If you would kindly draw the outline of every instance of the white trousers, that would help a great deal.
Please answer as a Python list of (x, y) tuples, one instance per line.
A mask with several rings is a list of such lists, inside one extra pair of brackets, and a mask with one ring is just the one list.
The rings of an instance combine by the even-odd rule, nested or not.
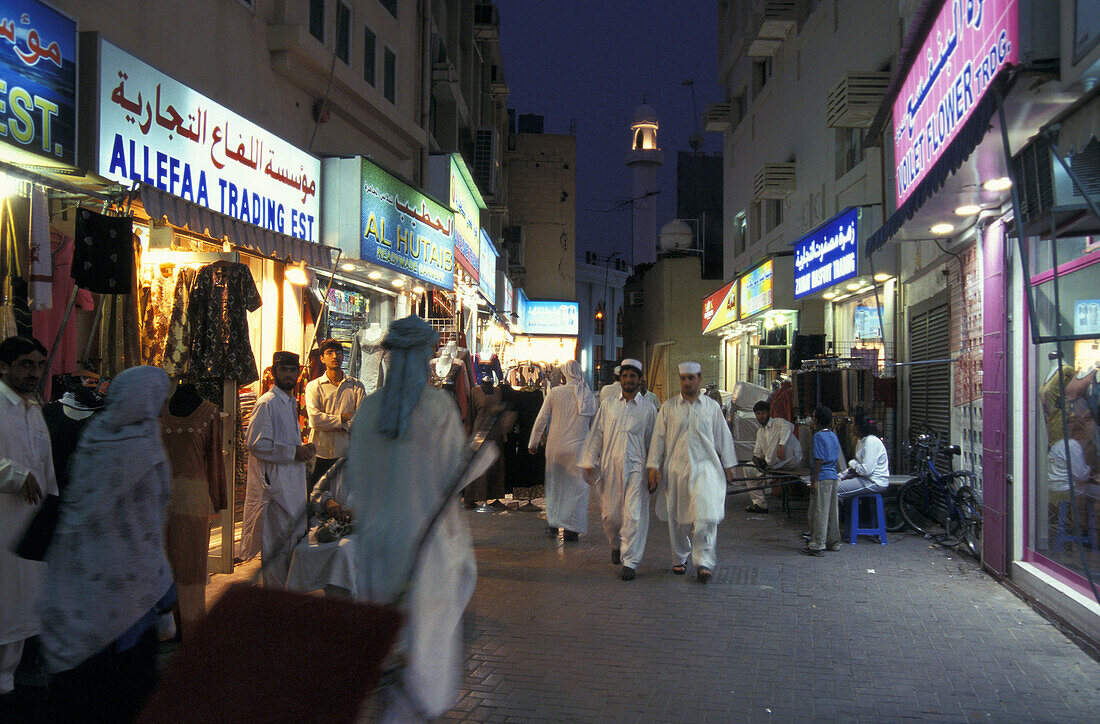
[(704, 567), (713, 571), (716, 565), (717, 521), (696, 521), (691, 524), (680, 524), (670, 519), (668, 523), (673, 565), (685, 565), (690, 555), (693, 564), (696, 568)]
[[(759, 507), (768, 508), (767, 498), (768, 488), (764, 489), (749, 491), (751, 502)], [(795, 465), (793, 461), (781, 461), (770, 467), (771, 470), (793, 469)], [(751, 468), (756, 476), (761, 478), (765, 476), (765, 472), (755, 468)], [(752, 486), (758, 486), (763, 484), (764, 481), (752, 483)]]
[(8, 694), (14, 690), (14, 676), (22, 656), (25, 639), (0, 645), (0, 695)]
[(262, 513), (262, 577), (264, 586), (269, 587), (286, 588), (289, 571), (294, 549), (304, 536), (306, 523), (303, 510), (293, 516), (276, 503), (269, 500), (264, 506)]
[(636, 569), (642, 560), (649, 528), (649, 496), (648, 489), (643, 473), (637, 473), (629, 476), (624, 485), (623, 501), (615, 501), (602, 509), (602, 519), (611, 549), (619, 550), (623, 565)]

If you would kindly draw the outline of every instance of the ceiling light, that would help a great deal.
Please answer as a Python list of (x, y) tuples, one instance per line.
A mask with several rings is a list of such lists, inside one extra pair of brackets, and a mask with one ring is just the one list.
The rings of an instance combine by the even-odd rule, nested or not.
[(823, 298), (827, 300), (831, 300), (833, 299), (838, 295), (834, 292), (830, 292), (823, 293)]
[(370, 271), (367, 276), (373, 280), (378, 280), (383, 276), (381, 272), (377, 271)]
[(285, 277), (286, 281), (295, 286), (303, 286), (307, 285), (309, 281), (304, 261), (294, 265), (288, 266), (285, 272)]
[(350, 272), (355, 271), (356, 265), (352, 263), (345, 263), (340, 266), (342, 270)]
[(982, 207), (972, 204), (966, 204), (968, 205), (963, 205), (956, 208), (954, 213), (958, 216), (963, 217), (972, 216), (980, 213)]
[(1007, 177), (1002, 177), (989, 180), (983, 183), (983, 189), (990, 191), (1003, 191), (1011, 188), (1012, 184), (1011, 180)]
[(947, 223), (939, 223), (930, 228), (931, 232), (937, 235), (942, 236), (950, 234), (955, 229), (954, 225)]
[(846, 285), (846, 289), (850, 291), (855, 291), (860, 289), (862, 285), (857, 282), (853, 282), (855, 283), (850, 283)]
[(399, 277), (391, 282), (394, 287), (399, 288), (403, 288), (405, 285), (405, 280)]
[(879, 273), (874, 275), (874, 280), (877, 282), (883, 282), (887, 281), (891, 278), (890, 274), (883, 273)]
[(413, 291), (417, 294), (424, 294), (426, 290), (425, 289), (422, 285), (417, 285), (413, 287)]

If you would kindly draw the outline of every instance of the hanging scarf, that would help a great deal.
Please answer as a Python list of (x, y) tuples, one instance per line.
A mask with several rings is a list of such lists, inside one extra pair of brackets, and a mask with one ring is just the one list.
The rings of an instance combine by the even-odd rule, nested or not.
[(598, 403), (593, 393), (583, 378), (580, 364), (574, 360), (569, 360), (561, 368), (566, 381), (565, 384), (573, 391), (578, 407), (578, 413), (582, 416), (594, 416), (598, 410)]
[(382, 346), (389, 351), (390, 362), (382, 392), (382, 413), (378, 418), (376, 425), (377, 432), (390, 439), (404, 438), (408, 430), (410, 416), (428, 383), (430, 362), (438, 334), (431, 326), (418, 317), (411, 315), (393, 323), (383, 339)]

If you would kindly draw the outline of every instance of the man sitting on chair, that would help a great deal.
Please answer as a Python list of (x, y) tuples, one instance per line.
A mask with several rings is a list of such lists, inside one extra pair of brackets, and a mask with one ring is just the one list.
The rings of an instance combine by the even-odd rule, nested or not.
[[(785, 419), (770, 416), (769, 402), (761, 401), (754, 404), (754, 413), (761, 427), (757, 432), (753, 455), (753, 463), (758, 469), (758, 476), (765, 477), (765, 470), (792, 470), (797, 467), (802, 458), (802, 450), (794, 425)], [(768, 513), (768, 507), (765, 490), (750, 490), (751, 503), (745, 511), (755, 513)]]

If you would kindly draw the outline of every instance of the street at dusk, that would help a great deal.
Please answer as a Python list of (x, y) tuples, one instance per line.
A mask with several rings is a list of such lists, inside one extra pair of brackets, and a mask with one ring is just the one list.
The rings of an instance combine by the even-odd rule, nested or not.
[(552, 0), (0, 0), (0, 721), (32, 724), (252, 722), (832, 722), (1087, 722), (1100, 707), (1100, 3), (1072, 0), (646, 0), (598, 3)]

